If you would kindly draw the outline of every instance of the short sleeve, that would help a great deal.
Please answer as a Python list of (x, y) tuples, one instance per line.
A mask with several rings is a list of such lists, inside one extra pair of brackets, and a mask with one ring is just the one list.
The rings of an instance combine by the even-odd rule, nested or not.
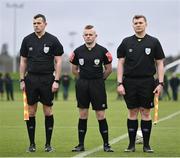
[(20, 56), (27, 57), (28, 55), (28, 49), (26, 43), (26, 39), (24, 38), (21, 45), (20, 52)]
[(75, 52), (75, 51), (71, 53), (69, 59), (70, 63), (75, 64), (73, 65), (78, 65), (79, 64), (78, 60), (77, 55)]
[(117, 58), (124, 58), (126, 54), (125, 44), (124, 43), (124, 39), (121, 44), (119, 46), (117, 50)]
[(104, 55), (104, 65), (106, 65), (112, 63), (112, 59), (113, 59), (111, 54), (107, 49)]
[(54, 43), (54, 52), (53, 52), (55, 56), (61, 56), (64, 52), (62, 44), (61, 44), (57, 38), (55, 38), (53, 45)]
[(155, 48), (155, 58), (156, 60), (165, 58), (164, 52), (160, 43), (159, 40), (157, 40)]

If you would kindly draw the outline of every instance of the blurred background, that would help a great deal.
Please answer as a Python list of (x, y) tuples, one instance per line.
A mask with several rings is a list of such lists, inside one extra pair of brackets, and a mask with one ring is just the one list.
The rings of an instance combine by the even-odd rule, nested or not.
[[(132, 17), (136, 14), (142, 14), (146, 16), (148, 24), (147, 33), (158, 38), (160, 41), (164, 50), (166, 57), (165, 63), (167, 72), (169, 72), (168, 78), (171, 78), (173, 73), (179, 74), (180, 70), (179, 62), (180, 64), (180, 0), (0, 0), (0, 73), (4, 74), (9, 73), (11, 74), (14, 80), (18, 80), (19, 58), (19, 51), (23, 38), (27, 35), (33, 32), (33, 26), (32, 24), (33, 16), (39, 13), (46, 15), (48, 25), (47, 26), (46, 31), (51, 33), (58, 37), (64, 47), (65, 54), (63, 56), (63, 72), (67, 72), (70, 73), (70, 64), (68, 60), (69, 54), (77, 47), (83, 43), (82, 32), (85, 25), (90, 24), (95, 25), (98, 35), (97, 42), (107, 48), (113, 54), (113, 70), (116, 71), (117, 64), (116, 51), (118, 46), (124, 37), (134, 34), (132, 27)], [(113, 78), (116, 79), (116, 73), (114, 73)]]

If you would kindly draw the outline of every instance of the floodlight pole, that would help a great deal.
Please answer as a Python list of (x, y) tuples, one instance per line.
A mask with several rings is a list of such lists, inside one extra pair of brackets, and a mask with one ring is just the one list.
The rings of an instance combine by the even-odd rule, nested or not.
[(16, 31), (17, 16), (17, 9), (20, 9), (24, 7), (24, 4), (23, 3), (19, 4), (15, 3), (12, 4), (6, 3), (6, 7), (8, 8), (12, 8), (13, 10), (14, 17), (13, 18), (14, 22), (13, 20), (13, 52), (14, 50), (13, 57), (13, 72), (16, 72), (17, 68), (16, 70), (17, 65), (16, 54), (16, 33), (17, 29)]

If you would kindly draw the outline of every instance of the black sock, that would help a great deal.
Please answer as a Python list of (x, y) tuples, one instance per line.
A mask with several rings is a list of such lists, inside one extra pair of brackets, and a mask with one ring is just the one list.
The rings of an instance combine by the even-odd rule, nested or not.
[(147, 121), (143, 120), (141, 120), (141, 128), (143, 136), (144, 146), (147, 147), (149, 146), (149, 141), (151, 132), (152, 124), (152, 120)]
[(28, 119), (26, 122), (28, 132), (29, 140), (30, 140), (30, 144), (35, 144), (35, 140), (34, 142), (35, 138), (35, 128), (36, 124), (35, 117), (29, 117), (29, 121)]
[(133, 120), (127, 119), (127, 124), (129, 139), (129, 145), (130, 147), (135, 146), (135, 140), (138, 127), (138, 120)]
[(49, 116), (45, 116), (45, 124), (46, 138), (46, 146), (47, 144), (50, 145), (51, 141), (52, 133), (53, 131), (54, 119), (53, 115)]
[(79, 119), (78, 126), (78, 133), (79, 143), (80, 145), (84, 145), (84, 142), (85, 136), (87, 129), (87, 119)]
[(104, 120), (98, 120), (99, 124), (99, 130), (103, 139), (104, 146), (109, 145), (108, 131), (108, 125), (106, 119), (102, 119)]

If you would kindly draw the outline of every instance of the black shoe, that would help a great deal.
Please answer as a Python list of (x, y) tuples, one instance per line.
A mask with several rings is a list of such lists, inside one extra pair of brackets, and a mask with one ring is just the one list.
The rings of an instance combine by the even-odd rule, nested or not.
[(54, 148), (49, 145), (48, 143), (47, 145), (45, 145), (44, 151), (47, 152), (53, 152), (54, 150)]
[(144, 145), (143, 150), (144, 152), (149, 153), (153, 153), (155, 151), (153, 150), (152, 150), (150, 146), (145, 147)]
[(114, 152), (111, 148), (111, 146), (109, 145), (105, 145), (104, 148), (104, 152)]
[(125, 152), (135, 152), (135, 146), (128, 146), (128, 148), (123, 151)]
[(80, 145), (80, 144), (76, 146), (75, 146), (73, 150), (72, 148), (72, 152), (78, 152), (85, 151), (84, 145)]
[(34, 144), (30, 144), (30, 145), (26, 151), (27, 152), (35, 152), (36, 150), (36, 145)]

